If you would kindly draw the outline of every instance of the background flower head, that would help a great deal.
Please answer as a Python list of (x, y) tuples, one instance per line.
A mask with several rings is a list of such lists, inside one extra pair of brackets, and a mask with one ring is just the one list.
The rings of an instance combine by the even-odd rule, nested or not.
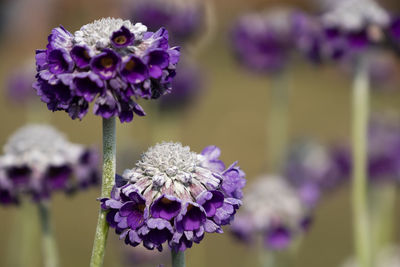
[(308, 207), (302, 201), (296, 190), (282, 177), (271, 175), (265, 175), (258, 178), (248, 189), (243, 200), (243, 206), (237, 217), (233, 223), (231, 228), (235, 236), (244, 241), (249, 242), (255, 241), (257, 237), (261, 237), (265, 246), (269, 249), (274, 250), (280, 250), (288, 248), (294, 239), (307, 229), (311, 220)]
[(233, 27), (231, 41), (234, 52), (239, 61), (247, 67), (253, 70), (259, 71), (274, 72), (279, 71), (285, 66), (289, 56), (290, 51), (293, 47), (292, 38), (292, 25), (291, 20), (292, 10), (286, 9), (278, 9), (261, 12), (248, 13), (242, 16), (236, 21)]
[(98, 167), (98, 156), (95, 150), (76, 144), (71, 143), (66, 139), (64, 135), (52, 127), (45, 125), (29, 125), (23, 127), (10, 137), (4, 148), (4, 153), (0, 158), (0, 192), (2, 204), (14, 203), (24, 194), (32, 196), (34, 200), (38, 201), (49, 198), (53, 191), (63, 191), (70, 193), (78, 189), (83, 189), (97, 184), (99, 180)]

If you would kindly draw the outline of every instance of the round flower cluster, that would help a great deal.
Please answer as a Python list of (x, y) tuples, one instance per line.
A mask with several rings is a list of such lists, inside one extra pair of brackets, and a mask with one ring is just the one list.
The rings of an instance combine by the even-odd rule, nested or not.
[(49, 198), (52, 192), (62, 190), (70, 193), (78, 189), (83, 189), (93, 185), (97, 185), (99, 181), (98, 168), (98, 155), (95, 150), (86, 148), (81, 145), (70, 143), (65, 136), (52, 127), (45, 125), (28, 125), (18, 130), (15, 134), (11, 136), (4, 148), (4, 154), (0, 158), (0, 204), (7, 204), (17, 203), (22, 194), (27, 194), (32, 196), (34, 200), (38, 201)]
[(373, 0), (340, 0), (335, 2), (330, 11), (324, 14), (322, 18), (322, 22), (325, 30), (325, 39), (326, 45), (333, 47), (335, 49), (337, 58), (348, 55), (360, 51), (373, 45), (384, 43), (388, 35), (396, 37), (396, 30), (391, 26), (394, 22), (389, 13)]
[(230, 223), (236, 211), (241, 204), (242, 193), (241, 189), (245, 186), (244, 172), (234, 163), (226, 169), (223, 162), (219, 160), (220, 150), (214, 146), (207, 147), (199, 154), (192, 152), (189, 147), (184, 147), (179, 143), (164, 143), (156, 145), (143, 154), (141, 159), (133, 169), (125, 170), (122, 177), (118, 177), (116, 185), (112, 192), (111, 198), (101, 198), (101, 205), (104, 210), (108, 210), (107, 221), (127, 244), (136, 246), (142, 243), (148, 250), (156, 248), (161, 251), (163, 243), (167, 242), (172, 249), (182, 251), (192, 246), (193, 242), (198, 243), (203, 239), (205, 233), (222, 233), (221, 226)]
[(135, 3), (132, 12), (132, 17), (144, 23), (151, 30), (155, 30), (162, 26), (164, 26), (170, 32), (172, 39), (180, 43), (190, 40), (201, 32), (202, 29), (205, 25), (205, 6), (204, 1), (196, 0), (172, 0), (168, 1), (160, 0), (142, 0)]
[(276, 72), (281, 70), (286, 64), (290, 51), (293, 47), (292, 24), (292, 11), (285, 9), (279, 9), (266, 12), (252, 13), (240, 17), (233, 27), (232, 38), (232, 43), (234, 51), (238, 59), (249, 68), (256, 71)]
[(336, 161), (332, 151), (321, 144), (310, 140), (305, 140), (294, 144), (290, 147), (285, 165), (285, 175), (292, 185), (297, 188), (302, 199), (306, 203), (311, 207), (316, 205), (322, 193), (328, 190), (333, 190), (346, 179), (341, 174), (340, 167)]
[(175, 70), (180, 54), (178, 47), (170, 47), (168, 43), (168, 33), (163, 27), (155, 32), (147, 32), (147, 27), (140, 23), (133, 24), (126, 20), (110, 18), (105, 18), (83, 26), (81, 29), (72, 34), (61, 26), (53, 30), (48, 39), (47, 49), (36, 51), (37, 80), (33, 85), (37, 93), (52, 111), (61, 110), (66, 111), (72, 119), (82, 119), (88, 111), (89, 102), (94, 102), (93, 113), (106, 119), (117, 115), (122, 123), (132, 121), (134, 113), (140, 116), (145, 116), (144, 110), (131, 98), (155, 99), (171, 91), (171, 81), (175, 75)]
[(273, 250), (281, 250), (287, 248), (295, 238), (296, 236), (307, 230), (311, 221), (309, 210), (295, 190), (283, 177), (267, 175), (258, 178), (247, 191), (243, 200), (243, 207), (238, 215), (232, 225), (232, 230), (234, 235), (243, 241), (249, 242), (253, 241), (254, 237), (262, 236), (266, 247)]
[[(400, 181), (400, 121), (398, 117), (390, 114), (374, 115), (369, 124), (368, 137), (368, 176), (371, 181)], [(341, 174), (345, 177), (350, 177), (352, 164), (350, 147), (342, 145), (336, 149), (335, 154), (336, 161), (338, 162), (341, 170)]]

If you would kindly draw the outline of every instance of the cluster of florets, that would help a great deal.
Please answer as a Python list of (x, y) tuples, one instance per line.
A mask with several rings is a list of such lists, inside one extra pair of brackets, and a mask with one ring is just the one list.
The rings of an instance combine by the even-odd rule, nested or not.
[(37, 81), (33, 84), (37, 93), (52, 111), (65, 110), (72, 119), (82, 119), (88, 111), (89, 103), (94, 102), (93, 113), (106, 119), (117, 115), (122, 122), (132, 121), (134, 113), (140, 116), (145, 116), (144, 110), (131, 98), (155, 99), (171, 91), (171, 81), (175, 75), (175, 70), (180, 54), (178, 47), (170, 47), (168, 41), (168, 33), (163, 27), (155, 32), (148, 32), (146, 26), (140, 23), (133, 24), (127, 20), (107, 18), (85, 25), (79, 30), (72, 34), (61, 26), (53, 30), (48, 39), (47, 49), (36, 51)]
[(382, 8), (379, 4), (372, 0), (340, 0), (332, 4), (331, 10), (326, 13), (322, 16), (322, 21), (325, 34), (325, 45), (332, 47), (335, 51), (335, 58), (337, 59), (363, 50), (374, 45), (387, 43), (388, 38), (400, 38), (396, 20), (390, 16), (388, 12)]
[(126, 170), (118, 180), (110, 198), (101, 199), (101, 205), (104, 210), (108, 210), (107, 220), (111, 228), (115, 228), (117, 234), (129, 245), (136, 246), (142, 243), (146, 248), (162, 250), (162, 245), (167, 242), (172, 249), (182, 251), (192, 246), (193, 242), (198, 243), (203, 239), (205, 233), (222, 233), (221, 226), (229, 224), (241, 203), (242, 193), (241, 189), (245, 186), (244, 172), (234, 163), (226, 169), (223, 162), (219, 160), (220, 150), (214, 146), (207, 147), (199, 154), (190, 151), (190, 147), (184, 147), (178, 143), (161, 143), (151, 148), (143, 154), (141, 159), (133, 169)]
[[(384, 115), (375, 115), (370, 122), (368, 133), (368, 150), (367, 152), (368, 160), (367, 168), (369, 181), (400, 181), (400, 121), (398, 117), (388, 114)], [(348, 179), (351, 175), (352, 164), (351, 153), (351, 149), (347, 146), (342, 145), (337, 147), (335, 154), (336, 160), (339, 164), (342, 175)]]
[(243, 206), (240, 213), (236, 217), (231, 227), (234, 235), (244, 242), (251, 242), (255, 241), (256, 237), (262, 237), (265, 245), (268, 249), (277, 250), (281, 250), (287, 248), (295, 238), (303, 233), (307, 230), (310, 224), (311, 220), (308, 207), (304, 204), (294, 188), (282, 177), (269, 175), (258, 178), (250, 187), (246, 193), (243, 200)]
[(201, 32), (205, 25), (205, 5), (204, 1), (194, 0), (172, 0), (168, 1), (160, 0), (142, 0), (135, 3), (132, 10), (132, 17), (146, 25), (151, 30), (157, 29), (163, 26), (170, 32), (172, 39), (180, 43), (184, 43), (190, 40)]
[(266, 12), (252, 13), (244, 15), (238, 19), (233, 28), (232, 37), (232, 43), (234, 51), (238, 59), (245, 65), (251, 69), (258, 71), (276, 72), (281, 70), (286, 64), (291, 49), (293, 48), (291, 10), (282, 9), (272, 10)]
[(333, 190), (345, 181), (348, 181), (342, 176), (341, 167), (336, 160), (334, 154), (331, 149), (317, 142), (309, 140), (305, 140), (294, 144), (290, 147), (285, 164), (285, 176), (289, 181), (298, 191), (303, 201), (311, 207), (315, 206), (323, 193)]
[(83, 189), (98, 184), (99, 180), (98, 167), (98, 155), (95, 150), (86, 148), (84, 146), (71, 143), (65, 138), (65, 136), (52, 127), (45, 125), (28, 125), (17, 131), (8, 141), (4, 148), (4, 154), (0, 158), (0, 204), (7, 204), (17, 203), (23, 194), (31, 195), (34, 200), (38, 201), (49, 198), (53, 191), (59, 191), (63, 190), (69, 193), (73, 192), (78, 189)]

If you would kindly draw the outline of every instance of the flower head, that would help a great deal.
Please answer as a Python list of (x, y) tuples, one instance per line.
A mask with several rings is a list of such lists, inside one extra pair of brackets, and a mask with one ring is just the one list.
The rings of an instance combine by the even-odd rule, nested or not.
[(142, 0), (135, 3), (135, 4), (132, 10), (132, 17), (142, 22), (153, 31), (163, 26), (170, 32), (172, 39), (181, 43), (189, 40), (198, 35), (205, 23), (205, 7), (203, 1), (193, 0), (185, 0), (187, 1), (177, 0), (164, 1), (162, 0)]
[(98, 162), (98, 155), (93, 149), (89, 149), (77, 144), (70, 143), (65, 136), (52, 127), (45, 125), (28, 125), (18, 130), (15, 134), (11, 136), (4, 148), (4, 154), (0, 158), (0, 203), (5, 204), (13, 202), (19, 198), (20, 194), (29, 194), (36, 200), (40, 200), (49, 197), (53, 191), (65, 190), (68, 193), (80, 188), (82, 189), (97, 184), (99, 177), (97, 168)]
[(171, 91), (171, 82), (175, 74), (175, 70), (180, 54), (178, 47), (170, 47), (168, 43), (168, 32), (163, 28), (153, 32), (148, 32), (146, 26), (140, 23), (133, 24), (129, 21), (120, 19), (107, 18), (85, 25), (79, 30), (72, 34), (61, 26), (53, 30), (49, 37), (49, 42), (46, 50), (36, 50), (37, 81), (33, 84), (36, 92), (52, 111), (63, 110), (67, 112), (72, 119), (82, 119), (88, 111), (90, 102), (95, 102), (94, 113), (105, 118), (118, 115), (122, 123), (132, 121), (134, 113), (140, 116), (145, 116), (144, 110), (131, 98), (155, 99)]
[(107, 221), (127, 244), (136, 246), (142, 243), (146, 248), (162, 250), (162, 245), (166, 243), (175, 250), (184, 250), (192, 246), (193, 242), (198, 243), (203, 239), (205, 232), (214, 233), (212, 232), (222, 233), (221, 226), (230, 223), (236, 211), (241, 204), (242, 190), (245, 184), (244, 173), (235, 163), (226, 168), (223, 162), (219, 160), (220, 150), (214, 146), (206, 147), (201, 154), (190, 151), (190, 147), (184, 147), (179, 143), (162, 143), (156, 145), (143, 154), (141, 159), (133, 169), (125, 170), (122, 176), (117, 179), (117, 184), (112, 193), (111, 198), (101, 198), (101, 205), (103, 209), (108, 210)]
[(264, 12), (247, 14), (239, 18), (235, 24), (232, 33), (232, 45), (238, 59), (245, 65), (253, 70), (260, 71), (274, 72), (279, 71), (284, 67), (293, 44), (292, 33), (291, 10), (281, 9)]
[[(369, 124), (368, 135), (368, 163), (367, 170), (370, 181), (400, 181), (400, 122), (398, 116), (391, 116), (394, 114), (375, 114), (372, 118)], [(340, 167), (341, 173), (344, 177), (350, 177), (350, 173), (352, 168), (351, 151), (349, 147), (342, 145), (337, 148), (335, 152), (335, 158), (341, 168)]]
[(391, 16), (380, 5), (373, 0), (341, 0), (336, 2), (332, 6), (331, 10), (325, 13), (322, 18), (325, 30), (326, 41), (328, 45), (335, 47), (342, 50), (344, 54), (359, 51), (374, 44), (382, 43), (391, 23)]
[(332, 190), (342, 183), (344, 179), (340, 172), (340, 168), (335, 160), (333, 153), (328, 148), (317, 142), (309, 140), (305, 140), (294, 144), (290, 147), (285, 165), (285, 175), (290, 182), (298, 191), (304, 202), (311, 206), (315, 206), (319, 199), (322, 193), (328, 190)]
[(284, 178), (276, 176), (261, 176), (249, 188), (243, 200), (243, 207), (232, 225), (232, 232), (243, 241), (252, 241), (255, 236), (262, 236), (265, 246), (270, 249), (279, 250), (287, 248), (295, 238), (299, 234), (306, 230), (310, 221), (310, 217), (308, 209), (297, 193)]

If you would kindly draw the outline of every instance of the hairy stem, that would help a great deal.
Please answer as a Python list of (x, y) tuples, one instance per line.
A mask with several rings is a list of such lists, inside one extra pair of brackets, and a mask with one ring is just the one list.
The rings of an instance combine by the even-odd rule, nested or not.
[(282, 164), (285, 154), (288, 138), (288, 120), (289, 98), (289, 81), (288, 73), (278, 73), (273, 78), (272, 87), (270, 91), (269, 112), (267, 128), (267, 141), (268, 151), (267, 149), (268, 167), (269, 171), (276, 173), (280, 173), (282, 168)]
[(171, 250), (172, 262), (172, 267), (185, 267), (185, 255), (183, 251), (177, 251), (177, 252), (173, 249)]
[[(111, 191), (114, 185), (115, 181), (116, 159), (116, 124), (115, 117), (108, 119), (103, 119), (103, 172), (102, 181), (101, 198), (110, 197)], [(103, 263), (109, 226), (106, 220), (107, 211), (105, 211), (100, 208), (98, 220), (95, 235), (90, 265), (90, 267), (101, 267)]]

